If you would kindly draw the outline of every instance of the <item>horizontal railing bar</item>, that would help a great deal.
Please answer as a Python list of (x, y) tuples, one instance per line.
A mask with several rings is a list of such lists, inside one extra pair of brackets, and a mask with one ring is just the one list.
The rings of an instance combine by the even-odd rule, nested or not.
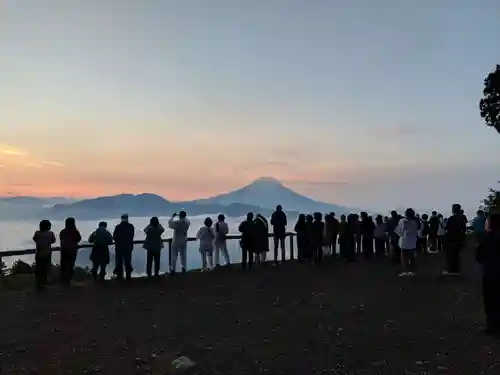
[[(0, 258), (16, 256), (28, 255), (32, 255), (36, 253), (36, 249), (32, 248), (33, 249), (14, 250), (0, 251)], [(93, 244), (88, 243), (86, 244), (81, 244), (77, 246), (78, 251), (80, 249), (92, 248)], [(232, 240), (236, 240), (241, 239), (241, 235), (227, 235), (225, 239)], [(133, 245), (144, 244), (145, 240), (138, 240), (133, 241)], [(195, 237), (188, 237), (187, 242), (193, 242), (199, 240)], [(162, 239), (162, 243), (171, 243), (173, 238)], [(287, 237), (292, 236), (296, 236), (297, 233), (289, 232), (284, 235)], [(52, 251), (60, 251), (60, 246), (56, 247), (52, 247)], [(271, 238), (275, 235), (273, 233), (269, 233), (268, 237)]]

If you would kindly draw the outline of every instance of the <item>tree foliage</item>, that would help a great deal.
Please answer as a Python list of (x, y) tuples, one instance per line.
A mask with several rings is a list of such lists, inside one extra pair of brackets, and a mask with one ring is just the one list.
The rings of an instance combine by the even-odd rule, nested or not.
[(487, 126), (494, 127), (500, 134), (500, 65), (497, 65), (495, 71), (492, 72), (485, 78), (484, 83), (483, 97), (480, 101), (479, 107), (481, 116), (484, 120)]
[(490, 212), (500, 212), (500, 191), (494, 189), (490, 189), (488, 196), (484, 199), (482, 203), (482, 207), (485, 211)]

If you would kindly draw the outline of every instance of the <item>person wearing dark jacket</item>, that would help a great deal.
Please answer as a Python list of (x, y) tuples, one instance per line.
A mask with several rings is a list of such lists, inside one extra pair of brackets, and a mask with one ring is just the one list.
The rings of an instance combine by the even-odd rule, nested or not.
[(307, 249), (305, 253), (304, 254), (304, 259), (307, 259), (308, 261), (312, 261), (314, 260), (315, 248), (314, 238), (315, 234), (314, 223), (314, 216), (309, 214), (306, 217), (306, 234), (308, 239), (307, 242)]
[(495, 213), (490, 215), (489, 220), (489, 229), (478, 245), (476, 251), (476, 260), (482, 267), (482, 286), (483, 302), (486, 319), (486, 333), (500, 336), (500, 214)]
[(269, 251), (269, 225), (267, 219), (260, 214), (257, 214), (254, 220), (255, 238), (256, 243), (255, 250), (255, 261), (261, 263), (265, 262), (267, 252)]
[(346, 223), (344, 233), (342, 234), (343, 238), (343, 245), (345, 248), (345, 259), (349, 262), (354, 262), (356, 259), (356, 250), (358, 229), (359, 227), (358, 216), (355, 214), (349, 214)]
[(314, 213), (314, 217), (312, 239), (314, 255), (314, 259), (316, 263), (321, 263), (323, 258), (324, 230), (324, 223), (322, 219), (322, 214), (319, 212)]
[(361, 221), (360, 226), (362, 237), (362, 250), (364, 258), (371, 258), (373, 255), (373, 245), (374, 247), (373, 238), (373, 234), (375, 229), (375, 225), (372, 218), (365, 212), (361, 212)]
[(92, 264), (91, 274), (94, 280), (104, 281), (106, 274), (106, 268), (110, 261), (109, 246), (113, 244), (113, 238), (111, 234), (107, 229), (107, 223), (103, 221), (99, 223), (98, 227), (90, 236), (88, 240), (93, 246), (90, 257)]
[(159, 274), (161, 261), (161, 252), (164, 246), (163, 243), (162, 236), (165, 230), (163, 226), (160, 223), (158, 217), (152, 217), (148, 226), (144, 230), (145, 235), (146, 233), (146, 238), (144, 242), (143, 247), (146, 251), (146, 273), (148, 277), (152, 277), (153, 263), (154, 265), (154, 276), (158, 278)]
[(256, 243), (256, 237), (254, 221), (253, 222), (254, 217), (253, 213), (248, 213), (246, 219), (240, 224), (238, 229), (241, 234), (240, 244), (242, 251), (242, 259), (241, 263), (242, 269), (247, 269), (247, 265), (250, 270), (253, 264), (255, 248), (257, 244)]
[(391, 254), (392, 262), (396, 264), (401, 264), (401, 250), (399, 246), (399, 237), (395, 230), (399, 222), (402, 217), (396, 211), (392, 211), (391, 216), (388, 223), (387, 230), (390, 240), (391, 249)]
[(338, 237), (339, 247), (339, 253), (342, 259), (347, 259), (347, 240), (348, 230), (347, 226), (348, 224), (346, 215), (342, 214), (340, 218), (339, 229)]
[(65, 285), (69, 285), (73, 276), (74, 268), (78, 250), (78, 245), (82, 239), (81, 235), (76, 227), (75, 218), (67, 218), (65, 222), (65, 228), (59, 233), (61, 251), (60, 266), (60, 282)]
[(445, 250), (447, 269), (441, 273), (444, 275), (452, 275), (456, 276), (460, 275), (461, 269), (460, 253), (465, 244), (467, 220), (465, 216), (462, 212), (461, 206), (455, 203), (452, 207), (452, 216), (449, 217), (446, 226), (446, 231), (445, 235), (446, 243)]
[(431, 252), (434, 252), (438, 250), (438, 234), (440, 223), (440, 217), (439, 219), (438, 214), (436, 211), (432, 211), (431, 216), (429, 219), (428, 223), (429, 247)]
[(281, 205), (277, 205), (276, 210), (272, 213), (271, 220), (271, 224), (273, 227), (274, 251), (274, 257), (275, 263), (278, 263), (278, 247), (282, 248), (281, 249), (281, 261), (284, 262), (285, 260), (285, 241), (286, 233), (287, 219), (286, 215), (283, 211)]
[(297, 244), (298, 258), (299, 262), (303, 262), (307, 253), (307, 249), (309, 248), (309, 237), (308, 226), (306, 221), (306, 217), (304, 214), (300, 214), (294, 229), (297, 235)]
[(133, 243), (135, 232), (135, 228), (129, 221), (128, 214), (123, 214), (121, 217), (121, 222), (114, 228), (113, 237), (115, 244), (115, 274), (118, 279), (123, 279), (123, 273), (125, 268), (126, 279), (130, 280), (133, 269), (132, 266), (132, 253), (134, 245)]

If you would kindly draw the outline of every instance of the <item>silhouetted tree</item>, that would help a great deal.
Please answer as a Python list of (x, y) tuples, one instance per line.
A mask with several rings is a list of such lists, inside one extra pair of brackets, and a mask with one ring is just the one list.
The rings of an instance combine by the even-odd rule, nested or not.
[(490, 189), (488, 196), (484, 199), (481, 206), (485, 211), (490, 212), (498, 212), (500, 209), (500, 191), (494, 189)]
[(484, 97), (481, 99), (479, 104), (481, 117), (484, 118), (486, 125), (493, 127), (500, 133), (500, 65), (497, 65), (495, 71), (491, 72), (485, 79), (484, 82), (485, 87), (483, 91)]

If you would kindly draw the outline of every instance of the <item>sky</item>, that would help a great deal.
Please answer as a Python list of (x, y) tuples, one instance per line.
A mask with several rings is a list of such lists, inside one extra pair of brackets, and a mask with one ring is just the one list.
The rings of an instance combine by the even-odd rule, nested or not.
[(500, 178), (500, 135), (483, 124), (478, 108), (485, 76), (500, 62), (499, 0), (209, 0), (1, 0), (0, 5), (0, 195), (23, 195), (85, 197), (121, 193), (153, 192), (175, 201), (205, 197), (234, 189), (262, 176), (273, 176), (296, 191), (325, 201), (370, 209), (405, 207), (446, 209), (455, 201), (473, 209)]

